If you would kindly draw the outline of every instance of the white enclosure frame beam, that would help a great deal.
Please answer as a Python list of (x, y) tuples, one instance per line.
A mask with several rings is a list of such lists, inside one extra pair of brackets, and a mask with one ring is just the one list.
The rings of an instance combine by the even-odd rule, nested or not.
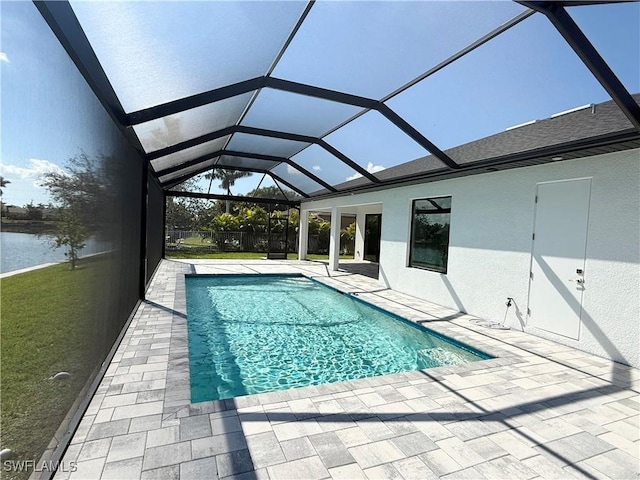
[(341, 211), (342, 211), (340, 207), (333, 207), (331, 210), (330, 247), (329, 245), (329, 271), (337, 271), (339, 268), (340, 244)]
[(309, 210), (301, 210), (299, 216), (299, 222), (298, 243), (299, 241), (298, 250), (298, 260), (306, 260), (307, 256), (308, 245), (309, 219)]

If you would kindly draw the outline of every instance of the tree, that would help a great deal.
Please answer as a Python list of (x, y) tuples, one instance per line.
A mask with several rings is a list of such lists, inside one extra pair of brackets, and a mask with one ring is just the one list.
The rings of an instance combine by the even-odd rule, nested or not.
[(321, 245), (326, 245), (328, 249), (331, 225), (330, 222), (327, 222), (314, 213), (309, 215), (309, 225), (308, 229), (309, 235), (317, 236), (319, 241)]
[(84, 152), (69, 159), (66, 166), (67, 172), (50, 172), (43, 174), (42, 183), (49, 191), (54, 204), (76, 216), (81, 225), (88, 231), (98, 231), (104, 222), (105, 214), (105, 207), (108, 203), (110, 184), (107, 172), (102, 168), (111, 161), (106, 158), (90, 159)]
[(224, 213), (220, 215), (215, 217), (210, 224), (210, 229), (217, 232), (237, 232), (239, 229), (239, 225), (238, 218), (228, 213)]
[[(296, 193), (289, 190), (284, 190), (284, 192), (277, 186), (273, 185), (273, 186), (262, 187), (249, 191), (246, 196), (249, 197), (255, 197), (256, 201), (254, 202), (243, 202), (239, 204), (241, 209), (248, 208), (253, 208), (259, 205), (264, 205), (260, 201), (260, 199), (267, 198), (271, 199), (294, 200), (298, 199), (299, 197)], [(271, 204), (269, 208), (273, 211), (287, 211), (291, 206), (287, 204)]]
[[(281, 199), (286, 200), (292, 198), (295, 194), (292, 192), (285, 192), (284, 195), (281, 189), (274, 185), (270, 186), (257, 188), (248, 192), (246, 196), (260, 198)], [(291, 193), (291, 195), (288, 194)]]
[(69, 260), (72, 271), (76, 268), (79, 251), (85, 247), (85, 241), (89, 236), (89, 231), (99, 232), (106, 217), (105, 212), (105, 205), (109, 204), (110, 200), (108, 196), (109, 189), (108, 176), (105, 172), (104, 167), (109, 161), (105, 158), (90, 159), (86, 154), (82, 153), (68, 160), (67, 169), (68, 173), (62, 172), (49, 172), (43, 175), (42, 183), (48, 190), (54, 202), (59, 208), (60, 212), (55, 240), (55, 247), (66, 246), (67, 250), (65, 254)]
[(9, 183), (12, 183), (9, 180), (5, 179), (1, 176), (0, 177), (0, 195), (1, 197), (3, 193), (2, 188), (6, 187)]
[(85, 241), (88, 237), (86, 229), (82, 224), (78, 216), (74, 214), (71, 210), (67, 209), (62, 211), (59, 221), (57, 233), (54, 240), (56, 247), (66, 246), (67, 248), (65, 255), (68, 259), (72, 270), (76, 268), (79, 250), (83, 249), (86, 246)]
[(355, 247), (356, 227), (356, 222), (353, 222), (343, 229), (342, 229), (340, 233), (342, 242), (341, 243), (341, 251), (345, 254), (352, 254)]
[(255, 233), (256, 232), (263, 232), (267, 230), (268, 214), (266, 210), (258, 206), (257, 207), (244, 209), (239, 216), (240, 229), (243, 231)]
[[(168, 197), (166, 201), (166, 224), (169, 229), (184, 230), (198, 230), (210, 223), (215, 212), (215, 204), (208, 200), (185, 197)], [(192, 178), (171, 189), (171, 190), (196, 192), (202, 190), (196, 180)]]
[(29, 220), (42, 220), (43, 218), (44, 205), (42, 203), (35, 205), (32, 200), (30, 203), (25, 205), (27, 212), (27, 216)]
[(353, 241), (355, 240), (356, 232), (356, 224), (357, 223), (353, 222), (342, 230), (341, 231), (341, 236), (347, 240), (349, 241)]
[[(270, 232), (276, 234), (285, 233), (285, 227), (288, 227), (289, 224), (289, 219), (286, 212), (279, 210), (274, 210), (270, 215), (271, 219)], [(288, 228), (286, 229), (290, 232), (291, 230)]]
[[(231, 189), (234, 185), (236, 180), (242, 178), (252, 176), (251, 172), (232, 170), (226, 170), (218, 169), (204, 175), (204, 178), (220, 180), (219, 188), (226, 190), (228, 196), (232, 195)], [(226, 213), (230, 213), (231, 207), (230, 200), (226, 200)]]
[(194, 216), (192, 211), (186, 202), (181, 201), (182, 199), (170, 197), (165, 201), (167, 202), (166, 209), (166, 225), (171, 230), (194, 230)]
[(294, 239), (296, 234), (299, 230), (299, 226), (300, 220), (299, 210), (293, 208), (289, 210), (289, 217), (288, 215), (289, 223), (288, 221), (289, 235)]

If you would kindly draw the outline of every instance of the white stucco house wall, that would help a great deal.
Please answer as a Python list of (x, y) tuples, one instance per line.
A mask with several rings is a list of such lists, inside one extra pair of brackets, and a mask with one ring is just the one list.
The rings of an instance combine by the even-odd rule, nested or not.
[[(486, 319), (629, 365), (640, 367), (640, 146), (629, 142), (612, 142), (596, 148), (572, 139), (573, 131), (593, 127), (592, 139), (598, 135), (598, 128), (609, 129), (616, 128), (604, 104), (493, 136), (449, 151), (458, 159), (466, 153), (481, 162), (484, 151), (495, 157), (496, 147), (508, 151), (502, 157), (522, 159), (528, 150), (529, 167), (505, 163), (496, 168), (477, 170), (447, 178), (433, 177), (411, 179), (411, 170), (423, 172), (429, 158), (389, 169), (388, 176), (394, 175), (394, 169), (402, 172), (404, 180), (391, 188), (366, 189), (346, 195), (333, 194), (301, 203), (302, 219), (312, 211), (330, 211), (334, 219), (347, 212), (357, 216), (356, 260), (362, 259), (363, 227), (365, 214), (382, 213), (382, 226), (380, 240), (379, 281), (384, 286)], [(446, 273), (411, 266), (413, 201), (450, 197), (450, 224)], [(338, 269), (339, 228), (332, 220), (332, 245), (329, 268)], [(559, 145), (558, 139), (577, 145), (549, 158), (541, 154), (551, 145)], [(304, 257), (306, 232), (301, 231), (300, 253)], [(621, 120), (619, 127), (622, 132), (627, 125)], [(505, 306), (508, 298), (512, 299), (511, 308)]]

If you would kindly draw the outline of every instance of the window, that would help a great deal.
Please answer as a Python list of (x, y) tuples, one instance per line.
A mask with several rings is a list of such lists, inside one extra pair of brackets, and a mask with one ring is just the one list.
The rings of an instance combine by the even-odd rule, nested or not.
[(414, 200), (412, 208), (412, 222), (409, 266), (445, 273), (447, 272), (451, 205), (451, 196)]

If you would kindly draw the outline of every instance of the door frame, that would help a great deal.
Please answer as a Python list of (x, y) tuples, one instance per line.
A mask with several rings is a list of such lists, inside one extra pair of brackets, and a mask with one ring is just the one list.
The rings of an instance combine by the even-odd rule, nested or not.
[[(538, 204), (539, 186), (543, 185), (564, 183), (587, 180), (590, 182), (589, 193), (589, 200), (587, 206), (587, 215), (586, 226), (585, 247), (584, 262), (586, 265), (587, 255), (586, 251), (588, 243), (589, 224), (591, 211), (591, 203), (593, 183), (593, 177), (579, 177), (566, 179), (545, 181), (537, 182), (535, 186), (534, 207), (531, 238), (530, 257), (528, 273), (527, 305), (525, 326), (530, 327), (538, 328), (553, 335), (569, 338), (559, 333), (552, 332), (530, 324), (530, 317), (532, 282), (532, 277), (534, 257), (536, 223), (538, 216)], [(581, 306), (580, 313), (578, 317), (579, 321), (578, 330), (578, 338), (573, 340), (579, 341), (582, 328), (582, 318), (584, 298), (584, 292), (581, 301)]]
[(364, 232), (363, 251), (363, 260), (366, 260), (367, 254), (367, 247), (369, 243), (367, 233), (367, 221), (369, 217), (378, 217), (378, 228), (377, 241), (378, 245), (375, 263), (379, 263), (380, 259), (381, 230), (382, 226), (382, 213), (373, 213), (371, 214), (365, 214), (364, 228)]

